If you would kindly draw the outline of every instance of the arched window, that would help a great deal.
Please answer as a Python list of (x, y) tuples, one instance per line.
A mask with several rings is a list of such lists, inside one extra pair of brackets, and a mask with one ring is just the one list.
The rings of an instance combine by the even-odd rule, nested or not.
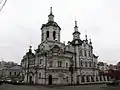
[(62, 62), (60, 61), (58, 61), (58, 67), (62, 67)]
[(90, 64), (90, 67), (92, 67), (92, 62), (88, 63)]
[(83, 66), (83, 62), (81, 60), (80, 64), (81, 62), (81, 66)]
[(87, 56), (87, 52), (88, 51), (84, 50), (84, 55)]
[(57, 32), (53, 31), (53, 38), (55, 41), (56, 37), (56, 33)]
[(82, 76), (81, 81), (84, 82), (85, 82), (85, 81), (84, 77), (86, 76)]
[(82, 56), (82, 50), (80, 50), (80, 56)]
[(90, 50), (89, 52), (89, 58), (91, 55)]
[(53, 62), (51, 60), (49, 63), (49, 67), (52, 67), (53, 66)]
[(16, 72), (14, 72), (15, 77), (16, 76)]
[(42, 59), (40, 59), (39, 62), (39, 64), (42, 64)]
[(39, 78), (41, 78), (41, 73), (39, 73)]
[(90, 82), (89, 77), (90, 76), (86, 76), (87, 80), (87, 82)]
[(46, 34), (46, 38), (49, 38), (49, 31), (47, 31)]
[(85, 67), (87, 67), (87, 62), (85, 62)]
[(68, 63), (66, 63), (66, 69), (68, 67)]
[(12, 75), (10, 71), (9, 73), (10, 77)]
[(67, 79), (69, 79), (67, 75), (66, 80), (68, 82), (70, 81)]

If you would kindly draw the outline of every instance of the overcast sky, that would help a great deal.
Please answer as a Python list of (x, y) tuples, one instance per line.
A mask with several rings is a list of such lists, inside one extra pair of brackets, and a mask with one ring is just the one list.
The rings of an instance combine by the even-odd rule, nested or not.
[(6, 61), (12, 60), (18, 63), (20, 63), (21, 60), (23, 56), (28, 50), (30, 43), (33, 47), (35, 50), (40, 43), (41, 41), (41, 31), (40, 29), (42, 24), (46, 23), (48, 19), (48, 15), (50, 11), (50, 8), (52, 5), (53, 9), (53, 13), (55, 16), (55, 21), (58, 23), (62, 30), (61, 31), (61, 42), (65, 41), (67, 44), (67, 42), (72, 40), (73, 38), (72, 34), (74, 30), (74, 26), (75, 16), (78, 23), (79, 30), (81, 34), (81, 39), (84, 39), (84, 37), (87, 32), (88, 38), (92, 39), (93, 46), (94, 50), (94, 53), (99, 56), (99, 61), (104, 61), (110, 64), (110, 63), (115, 64), (120, 60), (120, 12), (120, 0), (7, 0), (6, 4), (0, 13), (0, 57), (1, 57)]

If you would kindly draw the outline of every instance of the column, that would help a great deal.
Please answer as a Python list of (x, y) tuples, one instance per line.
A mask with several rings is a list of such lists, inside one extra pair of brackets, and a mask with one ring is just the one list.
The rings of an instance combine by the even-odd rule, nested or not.
[(104, 77), (102, 75), (101, 78), (102, 76), (102, 81), (104, 81)]
[(87, 80), (86, 76), (84, 76), (85, 84), (87, 81)]
[(36, 84), (36, 75), (34, 73), (33, 78), (33, 83)]
[(100, 82), (100, 76), (96, 76), (98, 77), (98, 82)]
[(90, 75), (89, 77), (89, 81), (92, 82), (91, 77)]
[(79, 84), (81, 84), (81, 76), (79, 76)]
[(109, 81), (107, 79), (107, 76), (105, 76), (105, 81)]
[(96, 82), (96, 76), (93, 76), (94, 82)]

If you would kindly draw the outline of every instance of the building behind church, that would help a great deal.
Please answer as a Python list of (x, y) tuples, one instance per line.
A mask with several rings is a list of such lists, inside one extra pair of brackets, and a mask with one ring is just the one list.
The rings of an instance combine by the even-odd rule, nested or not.
[(69, 40), (67, 45), (66, 45), (60, 41), (61, 33), (60, 35), (61, 30), (60, 26), (54, 21), (54, 16), (51, 7), (50, 12), (50, 13), (48, 16), (48, 21), (46, 24), (42, 24), (41, 31), (41, 41), (34, 53), (33, 52), (31, 48), (33, 47), (31, 46), (30, 45), (29, 51), (24, 55), (22, 61), (21, 59), (22, 71), (22, 78), (26, 83), (43, 84), (79, 84), (90, 83), (94, 82), (95, 83), (99, 82), (103, 82), (107, 81), (108, 78), (105, 76), (99, 76), (97, 64), (98, 55), (97, 57), (94, 53), (93, 55), (93, 48), (91, 40), (89, 40), (87, 39), (87, 35), (85, 36), (85, 40), (81, 40), (80, 34), (81, 34), (78, 29), (77, 22), (76, 20), (75, 23), (74, 29), (72, 34), (73, 36), (73, 38), (70, 42)]

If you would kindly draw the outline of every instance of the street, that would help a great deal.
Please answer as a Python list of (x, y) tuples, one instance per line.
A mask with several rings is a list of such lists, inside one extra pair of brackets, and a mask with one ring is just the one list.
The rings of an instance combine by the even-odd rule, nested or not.
[(52, 86), (47, 86), (33, 85), (15, 85), (7, 84), (4, 84), (0, 85), (0, 90), (120, 90), (120, 86), (115, 86), (117, 87), (113, 86), (101, 85), (88, 85), (74, 86), (61, 86), (57, 87), (57, 86), (52, 87), (54, 86), (50, 87)]

